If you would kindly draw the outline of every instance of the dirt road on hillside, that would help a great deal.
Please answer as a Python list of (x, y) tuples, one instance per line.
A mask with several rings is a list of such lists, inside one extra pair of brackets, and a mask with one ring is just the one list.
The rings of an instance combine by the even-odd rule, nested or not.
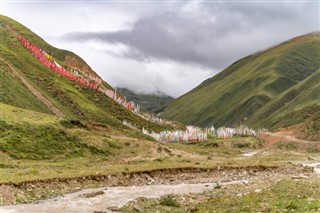
[(43, 94), (32, 85), (28, 82), (28, 81), (20, 72), (15, 69), (13, 65), (1, 58), (0, 59), (0, 60), (6, 64), (11, 70), (13, 75), (19, 79), (32, 93), (35, 96), (44, 104), (48, 107), (48, 109), (56, 115), (60, 117), (62, 117), (65, 115), (57, 108), (46, 98), (45, 98)]
[(273, 132), (275, 133), (269, 132), (263, 132), (261, 133), (260, 133), (259, 137), (265, 141), (265, 145), (264, 146), (268, 148), (274, 147), (276, 144), (281, 143), (286, 144), (293, 143), (297, 146), (302, 147), (300, 148), (307, 147), (320, 148), (320, 144), (319, 141), (309, 141), (296, 138), (294, 136), (288, 135), (283, 132)]

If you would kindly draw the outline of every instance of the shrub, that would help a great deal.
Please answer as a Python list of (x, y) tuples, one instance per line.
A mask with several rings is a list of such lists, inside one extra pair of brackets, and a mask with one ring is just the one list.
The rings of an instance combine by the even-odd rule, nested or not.
[(299, 209), (298, 208), (298, 204), (297, 206), (296, 202), (292, 201), (286, 208), (286, 209), (291, 210)]
[(165, 196), (164, 196), (160, 198), (160, 202), (159, 204), (163, 206), (178, 207), (180, 206), (179, 202), (175, 199), (173, 195), (167, 195)]

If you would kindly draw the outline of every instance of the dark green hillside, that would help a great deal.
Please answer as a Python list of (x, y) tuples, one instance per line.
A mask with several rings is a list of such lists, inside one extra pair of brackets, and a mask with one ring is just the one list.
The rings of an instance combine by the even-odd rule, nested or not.
[[(0, 30), (1, 40), (0, 49), (1, 53), (0, 57), (1, 69), (0, 102), (27, 109), (39, 112), (52, 114), (48, 107), (33, 94), (31, 92), (14, 73), (14, 70), (35, 88), (50, 104), (62, 112), (66, 118), (82, 120), (86, 122), (97, 123), (101, 123), (111, 129), (120, 130), (127, 129), (122, 124), (123, 119), (133, 123), (139, 128), (146, 127), (158, 131), (166, 128), (150, 122), (143, 119), (116, 103), (111, 99), (99, 92), (80, 85), (56, 74), (48, 69), (35, 59), (31, 53), (21, 45), (17, 38), (17, 34), (23, 35), (30, 41), (34, 43), (41, 48), (53, 54), (60, 62), (66, 66), (69, 64), (65, 62), (65, 58), (71, 57), (75, 60), (71, 60), (73, 64), (78, 63), (81, 68), (87, 66), (83, 60), (71, 52), (57, 49), (49, 45), (43, 40), (26, 28), (18, 23), (6, 17), (1, 16), (1, 26)], [(105, 88), (110, 86), (106, 83), (104, 83)], [(94, 72), (91, 70), (83, 70), (87, 72)]]
[(134, 102), (139, 104), (146, 110), (151, 112), (158, 113), (162, 112), (165, 106), (169, 103), (174, 100), (173, 98), (167, 95), (162, 93), (156, 94), (139, 94), (125, 88), (117, 88), (117, 91), (121, 94), (125, 96), (126, 96), (127, 100), (134, 101)]
[(279, 128), (303, 122), (308, 118), (320, 111), (320, 77), (319, 73), (320, 63), (320, 33), (311, 33), (290, 40), (267, 50), (246, 57), (234, 63), (215, 76), (205, 81), (197, 87), (169, 104), (166, 108), (163, 116), (170, 119), (176, 120), (190, 124), (195, 124), (205, 126), (211, 125), (220, 126), (225, 125), (232, 126), (240, 122), (245, 122), (249, 125), (255, 127)]
[[(55, 162), (75, 159), (84, 160), (101, 159), (103, 160), (116, 158), (120, 152), (123, 154), (129, 153), (133, 154), (140, 149), (145, 146), (147, 137), (138, 132), (134, 132), (128, 129), (123, 129), (121, 133), (110, 128), (106, 125), (89, 123), (85, 121), (73, 120), (65, 118), (61, 118), (56, 116), (24, 109), (1, 103), (0, 104), (0, 159), (5, 162), (9, 159), (24, 160), (36, 160), (39, 165), (45, 162), (40, 160), (48, 160), (55, 159)], [(135, 141), (136, 145), (132, 148), (130, 141)], [(141, 140), (142, 145), (138, 145)], [(140, 139), (133, 139), (135, 137)]]
[(1, 83), (0, 88), (0, 102), (6, 103), (12, 105), (25, 108), (26, 109), (36, 109), (39, 111), (51, 114), (51, 111), (39, 100), (31, 93), (31, 91), (25, 89), (24, 85), (19, 82), (11, 73), (10, 67), (2, 61), (0, 61), (0, 67), (1, 65), (0, 74)]
[[(2, 28), (5, 28), (13, 30), (17, 32), (21, 35), (27, 38), (29, 42), (36, 44), (39, 48), (44, 50), (54, 56), (54, 58), (58, 60), (61, 64), (68, 66), (72, 66), (77, 67), (95, 76), (98, 76), (91, 68), (83, 59), (72, 52), (65, 50), (59, 49), (52, 46), (30, 30), (16, 21), (5, 16), (0, 15), (1, 24)], [(2, 40), (3, 45), (0, 44), (4, 49), (14, 47), (16, 42), (9, 44)], [(1, 32), (1, 36), (8, 36), (6, 37), (12, 36), (12, 33), (6, 32), (8, 33)], [(111, 88), (111, 86), (106, 82), (102, 82), (106, 87)]]
[(257, 119), (259, 125), (264, 126), (270, 124), (275, 128), (285, 127), (304, 122), (304, 121), (320, 112), (320, 69), (319, 69), (308, 77), (291, 88), (289, 89), (282, 95), (272, 102), (268, 103), (265, 107), (262, 108), (261, 115)]

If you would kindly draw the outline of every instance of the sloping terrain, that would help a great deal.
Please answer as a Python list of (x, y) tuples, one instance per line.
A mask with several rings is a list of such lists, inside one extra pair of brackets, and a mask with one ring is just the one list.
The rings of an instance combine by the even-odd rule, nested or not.
[[(65, 67), (75, 67), (90, 75), (99, 78), (83, 60), (71, 52), (57, 49), (51, 46), (29, 30), (18, 23), (4, 16), (0, 16), (0, 32), (1, 38), (0, 49), (0, 168), (8, 171), (2, 170), (0, 176), (1, 181), (18, 181), (20, 177), (25, 176), (24, 180), (44, 178), (74, 176), (82, 176), (84, 171), (87, 174), (93, 174), (97, 171), (88, 170), (86, 165), (90, 164), (108, 168), (104, 162), (115, 162), (115, 166), (121, 161), (128, 160), (138, 157), (152, 159), (149, 155), (155, 153), (154, 158), (161, 154), (156, 151), (157, 147), (152, 138), (144, 135), (139, 131), (129, 128), (123, 124), (124, 119), (139, 128), (144, 127), (154, 131), (160, 131), (173, 128), (172, 126), (160, 125), (148, 121), (138, 116), (101, 92), (72, 81), (52, 71), (37, 60), (32, 53), (25, 48), (18, 39), (17, 35), (21, 35), (42, 49), (51, 53), (59, 63)], [(11, 172), (13, 168), (18, 168), (21, 173), (14, 177)], [(101, 82), (101, 87), (112, 89), (106, 82)], [(70, 164), (74, 164), (74, 169), (70, 169)], [(23, 168), (17, 164), (24, 164)], [(103, 162), (97, 165), (96, 161)], [(41, 171), (36, 171), (41, 167)]]
[[(0, 90), (0, 102), (11, 105), (43, 113), (55, 114), (67, 118), (80, 120), (85, 122), (96, 123), (100, 123), (110, 129), (117, 131), (132, 131), (122, 124), (123, 119), (133, 123), (139, 128), (145, 127), (158, 131), (172, 127), (166, 127), (155, 124), (143, 119), (120, 105), (102, 93), (79, 84), (56, 74), (41, 64), (18, 40), (17, 35), (21, 35), (39, 47), (52, 55), (62, 65), (66, 67), (75, 67), (81, 70), (87, 74), (98, 78), (98, 76), (81, 58), (68, 51), (57, 49), (51, 46), (24, 26), (5, 16), (1, 16), (0, 23), (1, 26), (0, 31), (1, 38), (0, 51), (1, 51), (0, 60), (1, 67), (0, 72), (1, 83)], [(100, 86), (106, 88), (111, 88), (107, 83), (102, 81)]]
[(274, 129), (294, 125), (303, 122), (315, 115), (320, 111), (320, 77), (319, 73), (320, 63), (320, 33), (311, 33), (287, 41), (281, 44), (261, 52), (255, 53), (237, 61), (218, 74), (204, 82), (189, 92), (168, 104), (164, 112), (163, 117), (170, 119), (177, 120), (189, 124), (194, 124), (204, 126), (214, 125), (217, 126), (233, 126), (239, 123), (245, 123), (253, 127), (265, 127), (270, 129)]
[(125, 96), (126, 96), (127, 100), (133, 101), (138, 104), (140, 104), (142, 108), (146, 110), (151, 112), (158, 113), (162, 112), (166, 105), (175, 99), (163, 93), (149, 94), (139, 94), (126, 88), (117, 88), (117, 91), (121, 94)]
[[(122, 124), (124, 119), (139, 128), (145, 127), (154, 131), (160, 131), (173, 128), (172, 126), (160, 125), (148, 121), (138, 116), (101, 92), (77, 83), (50, 70), (36, 59), (33, 54), (24, 47), (18, 39), (17, 35), (21, 35), (37, 46), (53, 55), (58, 62), (65, 67), (75, 66), (86, 73), (98, 77), (82, 59), (70, 52), (54, 48), (20, 24), (4, 16), (0, 16), (0, 33), (1, 37), (0, 48), (0, 160), (0, 182), (15, 182), (53, 178), (80, 177), (87, 175), (96, 175), (107, 171), (111, 173), (127, 171), (127, 161), (142, 161), (141, 165), (132, 164), (132, 169), (143, 170), (153, 168), (152, 162), (154, 158), (169, 156), (176, 151), (169, 149), (161, 149), (162, 145), (155, 143), (153, 139)], [(112, 89), (105, 81), (99, 86)], [(0, 186), (0, 195), (7, 194)], [(6, 200), (6, 196), (0, 199)]]
[[(261, 186), (265, 187), (275, 183), (283, 178), (290, 178), (288, 184), (281, 184), (288, 191), (286, 185), (296, 183), (296, 177), (306, 178), (305, 181), (313, 180), (312, 170), (298, 165), (302, 163), (318, 164), (319, 160), (319, 151), (317, 147), (304, 150), (297, 146), (284, 147), (280, 150), (268, 148), (264, 149), (262, 139), (251, 137), (239, 137), (224, 139), (209, 137), (208, 141), (188, 143), (159, 143), (137, 131), (128, 128), (121, 123), (125, 119), (139, 128), (144, 127), (156, 131), (173, 128), (169, 126), (161, 126), (143, 119), (131, 112), (100, 92), (77, 83), (59, 75), (44, 66), (17, 40), (17, 34), (23, 36), (55, 57), (64, 67), (76, 67), (91, 75), (96, 75), (84, 61), (72, 53), (52, 47), (23, 26), (6, 17), (0, 16), (0, 100), (0, 210), (2, 205), (33, 202), (90, 187), (104, 187), (104, 192), (94, 192), (79, 197), (79, 201), (97, 197), (103, 193), (110, 193), (109, 187), (113, 186), (146, 185), (150, 186), (158, 184), (174, 184), (188, 182), (201, 183), (208, 189), (208, 184), (203, 184), (208, 181), (223, 194), (222, 199), (231, 195), (231, 199), (222, 200), (224, 208), (236, 203), (239, 198), (238, 194), (243, 195), (252, 183), (255, 187), (251, 190), (264, 190)], [(283, 101), (288, 96), (293, 106), (310, 114), (302, 114), (308, 119), (304, 127), (308, 132), (308, 137), (313, 140), (319, 130), (319, 115), (316, 108), (304, 109), (318, 102), (317, 96), (318, 82), (318, 71), (305, 77), (274, 100), (279, 102), (282, 110)], [(316, 181), (309, 188), (304, 197), (318, 199), (317, 189), (319, 185)], [(276, 125), (281, 126), (281, 118), (286, 112), (276, 110), (259, 123), (268, 122), (272, 115), (279, 119)], [(210, 207), (216, 197), (210, 195), (208, 200), (200, 198), (204, 209), (213, 209), (217, 206)], [(225, 191), (224, 186), (228, 182), (240, 181), (235, 189)], [(301, 116), (288, 114), (287, 118), (293, 122), (300, 122)], [(264, 205), (263, 196), (252, 195)], [(269, 195), (276, 200), (283, 192)], [(299, 192), (293, 193), (294, 197), (301, 196), (301, 188)], [(109, 88), (111, 87), (104, 81), (102, 87)], [(239, 205), (243, 206), (243, 200), (249, 202), (244, 196)], [(132, 187), (131, 193), (136, 193), (137, 187)], [(276, 109), (278, 105), (270, 105), (269, 108)], [(17, 206), (8, 206), (10, 212)], [(271, 207), (279, 205), (269, 202)], [(190, 211), (181, 206), (183, 212)], [(102, 206), (104, 212), (110, 210)], [(302, 199), (311, 205), (310, 200)], [(252, 102), (260, 98), (251, 98)], [(148, 208), (141, 212), (150, 212)], [(282, 150), (290, 147), (290, 151)], [(191, 204), (187, 198), (183, 200)], [(166, 212), (174, 212), (174, 208)], [(296, 188), (295, 184), (289, 191)], [(49, 212), (53, 212), (49, 205)], [(308, 93), (305, 88), (311, 89)], [(284, 107), (291, 106), (285, 103)], [(95, 206), (96, 200), (91, 203)], [(222, 205), (219, 199), (217, 204)], [(258, 209), (264, 212), (265, 208)], [(293, 174), (295, 180), (291, 180)], [(266, 111), (262, 108), (261, 113)], [(287, 207), (286, 203), (281, 206)], [(312, 195), (310, 191), (317, 195)]]
[[(269, 135), (273, 135), (275, 139), (282, 142), (287, 141), (293, 141), (297, 142), (297, 143), (301, 141), (303, 142), (307, 142), (307, 143), (311, 141), (320, 142), (320, 113), (318, 113), (318, 114), (307, 120), (306, 122), (296, 125), (285, 128), (278, 129), (273, 133), (269, 133)], [(264, 138), (263, 139), (267, 142), (269, 141), (268, 140)], [(285, 140), (282, 138), (286, 138), (290, 140)], [(265, 135), (268, 135), (266, 132)], [(320, 146), (320, 143), (316, 143), (319, 144)]]

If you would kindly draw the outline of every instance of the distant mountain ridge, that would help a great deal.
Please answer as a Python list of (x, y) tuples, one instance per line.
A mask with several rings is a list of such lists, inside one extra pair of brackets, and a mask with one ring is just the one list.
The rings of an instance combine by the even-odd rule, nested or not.
[(164, 111), (163, 116), (166, 118), (175, 120), (190, 124), (205, 126), (211, 125), (220, 126), (233, 126), (239, 123), (245, 123), (253, 127), (263, 127), (274, 129), (294, 125), (305, 121), (320, 112), (320, 33), (311, 33), (294, 38), (275, 46), (240, 59), (215, 76), (205, 81), (189, 92), (168, 104)]
[(158, 113), (162, 112), (165, 106), (169, 103), (175, 99), (159, 91), (153, 94), (140, 94), (129, 89), (125, 88), (116, 88), (119, 93), (125, 96), (129, 100), (139, 104), (146, 110), (151, 112)]

